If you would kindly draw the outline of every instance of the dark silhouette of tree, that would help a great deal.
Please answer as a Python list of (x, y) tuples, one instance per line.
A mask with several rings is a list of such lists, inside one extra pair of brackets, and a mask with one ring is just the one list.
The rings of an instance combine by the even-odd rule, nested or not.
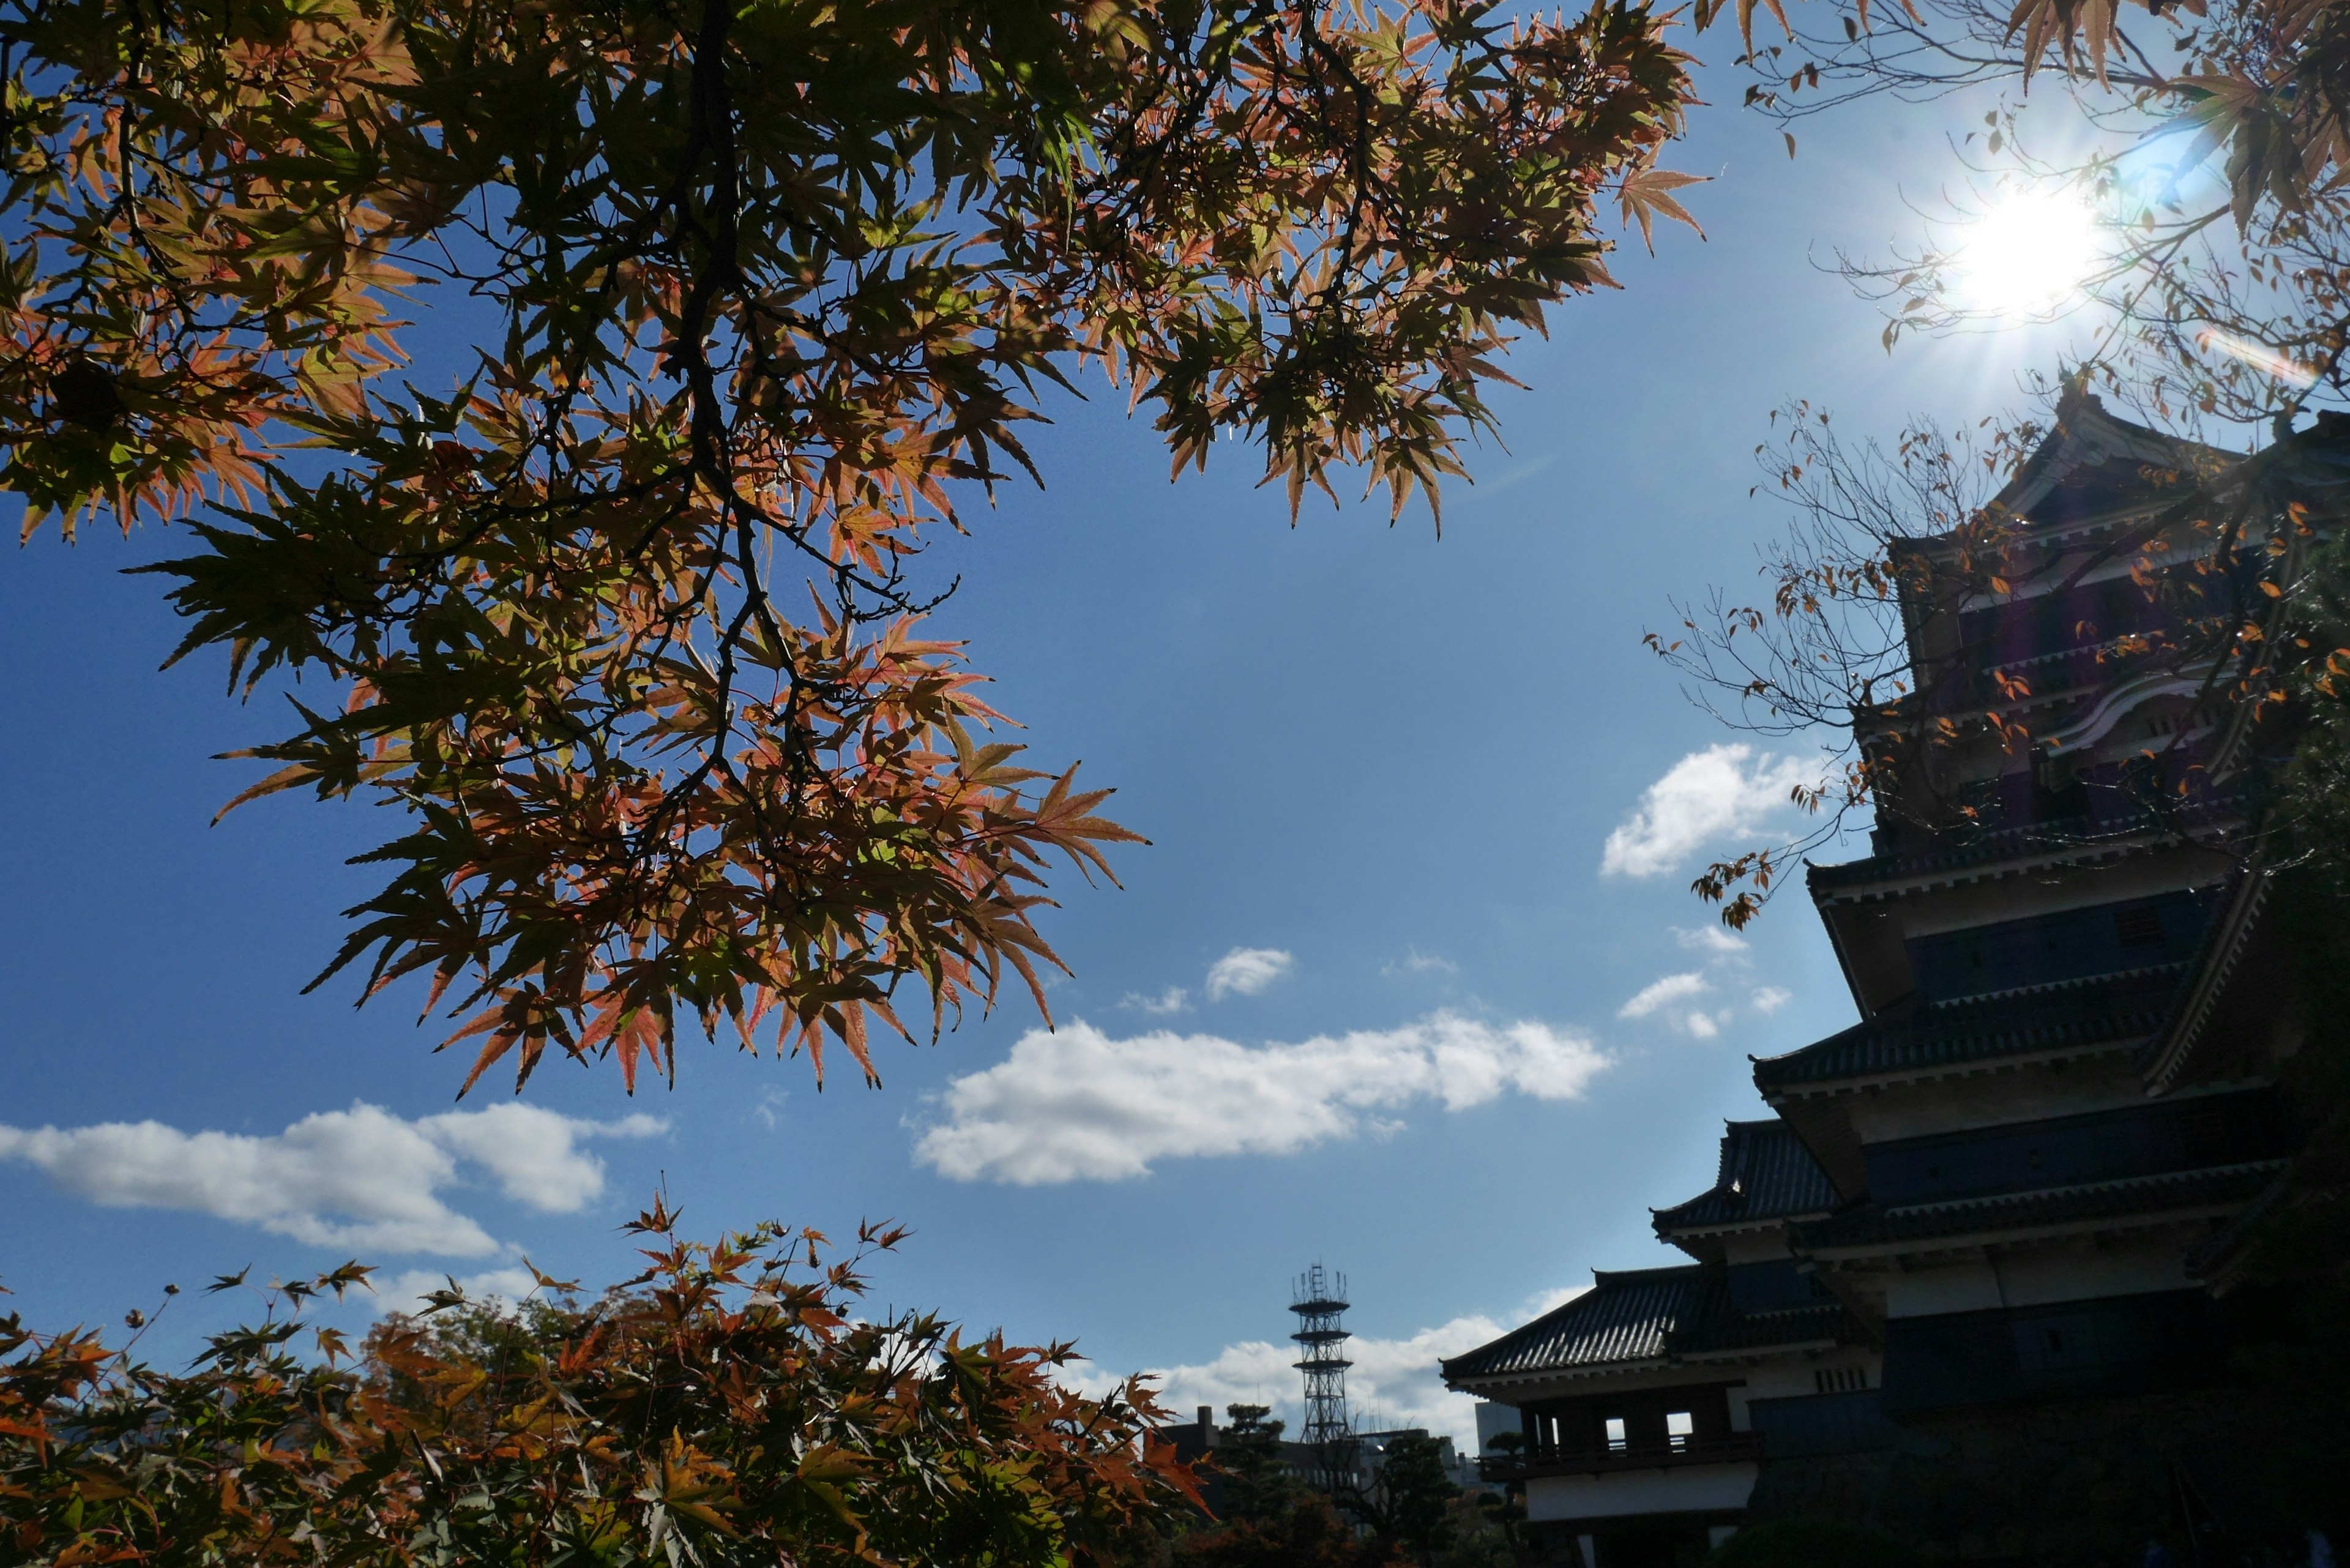
[(1211, 1493), (1222, 1515), (1213, 1526), (1179, 1537), (1172, 1547), (1173, 1561), (1184, 1568), (1392, 1568), (1400, 1562), (1391, 1543), (1366, 1535), (1322, 1492), (1310, 1486), (1283, 1455), (1284, 1423), (1270, 1417), (1269, 1407), (1233, 1404), (1226, 1408), (1229, 1423), (1225, 1440), (1214, 1451)]
[(1461, 1490), (1443, 1468), (1440, 1443), (1424, 1433), (1407, 1433), (1388, 1440), (1375, 1473), (1366, 1476), (1352, 1471), (1337, 1500), (1341, 1511), (1357, 1521), (1378, 1539), (1393, 1544), (1416, 1562), (1426, 1564), (1451, 1545), (1458, 1530), (1453, 1506)]

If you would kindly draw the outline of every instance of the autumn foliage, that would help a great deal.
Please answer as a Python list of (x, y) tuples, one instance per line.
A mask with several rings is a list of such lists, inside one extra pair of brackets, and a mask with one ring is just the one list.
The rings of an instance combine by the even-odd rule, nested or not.
[(369, 992), (417, 974), (479, 1048), (467, 1084), (500, 1062), (525, 1079), (548, 1050), (671, 1072), (680, 1023), (820, 1056), (836, 1041), (872, 1076), (871, 1030), (935, 1031), (1055, 963), (1033, 920), (1049, 857), (1103, 872), (1102, 846), (1134, 839), (1066, 770), (1022, 766), (956, 645), (927, 633), (923, 545), (966, 498), (1032, 470), (1020, 433), (1047, 389), (1090, 370), (1151, 414), (1180, 471), (1223, 435), (1253, 444), (1291, 504), (1352, 468), (1401, 505), (1460, 472), (1458, 442), (1487, 423), (1491, 357), (1560, 297), (1608, 284), (1598, 213), (1685, 218), (1655, 154), (1679, 129), (1690, 82), (1659, 15), (1606, 0), (1577, 19), (1510, 21), (1461, 0), (1053, 0), (651, 5), (645, 0), (19, 0), (0, 19), (8, 88), (0, 484), (22, 499), (26, 529), (182, 520), (192, 548), (158, 567), (190, 628), (179, 654), (214, 653), (244, 689), (306, 674), (290, 731), (245, 753), (276, 767), (242, 797), (296, 790), (392, 805), (406, 826), (366, 859), (387, 873), (327, 971), (356, 966)]
[(1026, 1565), (1074, 1568), (1128, 1560), (1168, 1508), (1197, 1498), (1191, 1475), (1149, 1431), (1158, 1414), (1138, 1386), (1094, 1401), (1061, 1385), (1069, 1350), (970, 1341), (927, 1315), (859, 1318), (860, 1262), (899, 1238), (868, 1229), (847, 1255), (828, 1258), (822, 1236), (769, 1226), (707, 1246), (681, 1241), (659, 1204), (631, 1228), (647, 1238), (648, 1272), (588, 1305), (546, 1300), (504, 1318), (444, 1294), (421, 1318), (388, 1320), (350, 1360), (341, 1337), (304, 1319), (314, 1298), (364, 1283), (357, 1266), (275, 1290), (267, 1322), (216, 1336), (192, 1372), (162, 1374), (80, 1331), (46, 1337), (0, 1318), (0, 1558), (26, 1564), (347, 1563), (662, 1564)]

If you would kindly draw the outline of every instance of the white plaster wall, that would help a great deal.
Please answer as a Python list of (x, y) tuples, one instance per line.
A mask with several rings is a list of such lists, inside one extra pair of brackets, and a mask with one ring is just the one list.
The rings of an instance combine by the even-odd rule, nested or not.
[(1861, 1347), (1846, 1347), (1837, 1351), (1758, 1366), (1750, 1371), (1742, 1397), (1734, 1407), (1742, 1411), (1745, 1400), (1813, 1396), (1820, 1392), (1817, 1374), (1823, 1370), (1842, 1370), (1857, 1367), (1866, 1371), (1866, 1387), (1874, 1388), (1881, 1385), (1881, 1355)]
[(2189, 1287), (2183, 1247), (2150, 1244), (2096, 1250), (2038, 1251), (1998, 1258), (1995, 1264), (2009, 1304), (2022, 1306)]
[[(2048, 1248), (2001, 1254), (1987, 1261), (1917, 1270), (1890, 1278), (1885, 1305), (1888, 1317), (1908, 1317), (1944, 1313), (2049, 1304), (2182, 1288), (2189, 1285), (2182, 1246), (2147, 1241), (2133, 1246)], [(1760, 1397), (1760, 1378), (1751, 1380)]]
[(1773, 1228), (1766, 1231), (1727, 1234), (1722, 1239), (1726, 1261), (1730, 1265), (1783, 1260), (1790, 1255), (1785, 1228)]
[(1860, 1091), (1846, 1100), (1856, 1134), (1864, 1145), (1909, 1137), (2115, 1109), (2146, 1103), (2145, 1089), (2124, 1053), (2089, 1060), (1988, 1070), (1977, 1075)]
[(1536, 1477), (1526, 1481), (1527, 1520), (1538, 1521), (1613, 1517), (1656, 1512), (1744, 1508), (1758, 1474), (1758, 1465), (1750, 1463), (1693, 1466), (1592, 1476)]
[(1816, 1393), (1812, 1362), (1806, 1361), (1759, 1366), (1750, 1374), (1744, 1393), (1748, 1399), (1787, 1397)]
[(1987, 1262), (1968, 1262), (1913, 1270), (1888, 1279), (1885, 1306), (1888, 1317), (1905, 1317), (1997, 1308), (2009, 1303), (2002, 1298), (1999, 1277)]
[(2117, 862), (2091, 867), (2049, 867), (2035, 873), (1910, 896), (1900, 902), (1905, 935), (1912, 938), (2216, 883), (2230, 874), (2231, 863), (2221, 854), (2199, 847), (2182, 846), (2132, 855)]

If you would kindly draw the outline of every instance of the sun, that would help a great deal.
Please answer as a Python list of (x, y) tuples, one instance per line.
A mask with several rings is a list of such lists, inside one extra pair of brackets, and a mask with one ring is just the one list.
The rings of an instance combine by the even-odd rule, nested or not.
[(1970, 309), (1996, 315), (2026, 316), (2043, 314), (2063, 304), (2094, 272), (2101, 258), (2101, 229), (2095, 213), (2069, 192), (2018, 192), (2004, 197), (1965, 228), (1951, 268), (1960, 298)]

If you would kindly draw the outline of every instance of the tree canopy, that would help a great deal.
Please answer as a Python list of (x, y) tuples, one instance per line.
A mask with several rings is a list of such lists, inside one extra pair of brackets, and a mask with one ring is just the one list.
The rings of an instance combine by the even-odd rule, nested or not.
[[(1477, 0), (880, 0), (869, 5), (604, 0), (13, 0), (0, 18), (8, 97), (5, 300), (13, 347), (0, 373), (0, 481), (24, 505), (25, 530), (179, 521), (191, 549), (157, 566), (189, 628), (176, 656), (218, 656), (244, 692), (293, 673), (325, 678), (336, 701), (297, 703), (290, 732), (242, 753), (277, 765), (237, 800), (292, 790), (390, 804), (406, 826), (365, 859), (388, 874), (320, 978), (356, 965), (368, 994), (416, 974), (480, 1046), (466, 1085), (500, 1062), (525, 1080), (549, 1049), (673, 1073), (679, 1021), (812, 1056), (837, 1041), (871, 1077), (870, 1030), (941, 1027), (1057, 963), (1034, 923), (1048, 856), (1106, 873), (1103, 846), (1135, 840), (1066, 770), (1023, 766), (959, 649), (922, 625), (942, 592), (918, 557), (964, 500), (1033, 470), (1019, 431), (1051, 390), (1092, 372), (1150, 414), (1180, 472), (1224, 433), (1253, 444), (1291, 505), (1351, 469), (1401, 506), (1461, 472), (1460, 441), (1488, 425), (1492, 356), (1557, 299), (1609, 284), (1598, 208), (1687, 219), (1656, 159), (1691, 99), (1668, 17), (1615, 0), (1572, 19), (1508, 21)], [(411, 373), (424, 332), (468, 334), (454, 385)]]
[(504, 1315), (442, 1292), (418, 1318), (386, 1319), (352, 1357), (341, 1334), (306, 1315), (317, 1299), (365, 1282), (358, 1265), (272, 1288), (264, 1322), (215, 1335), (190, 1372), (164, 1374), (86, 1331), (44, 1335), (0, 1316), (0, 1532), (8, 1562), (44, 1564), (371, 1563), (410, 1568), (487, 1562), (521, 1565), (875, 1564), (1097, 1568), (1136, 1561), (1168, 1506), (1197, 1498), (1191, 1474), (1149, 1430), (1163, 1417), (1138, 1384), (1095, 1400), (1063, 1386), (1070, 1349), (970, 1339), (927, 1314), (862, 1316), (863, 1265), (899, 1234), (868, 1227), (845, 1253), (816, 1233), (770, 1225), (706, 1244), (683, 1240), (659, 1202), (629, 1228), (646, 1241), (647, 1272), (585, 1305), (555, 1293)]

